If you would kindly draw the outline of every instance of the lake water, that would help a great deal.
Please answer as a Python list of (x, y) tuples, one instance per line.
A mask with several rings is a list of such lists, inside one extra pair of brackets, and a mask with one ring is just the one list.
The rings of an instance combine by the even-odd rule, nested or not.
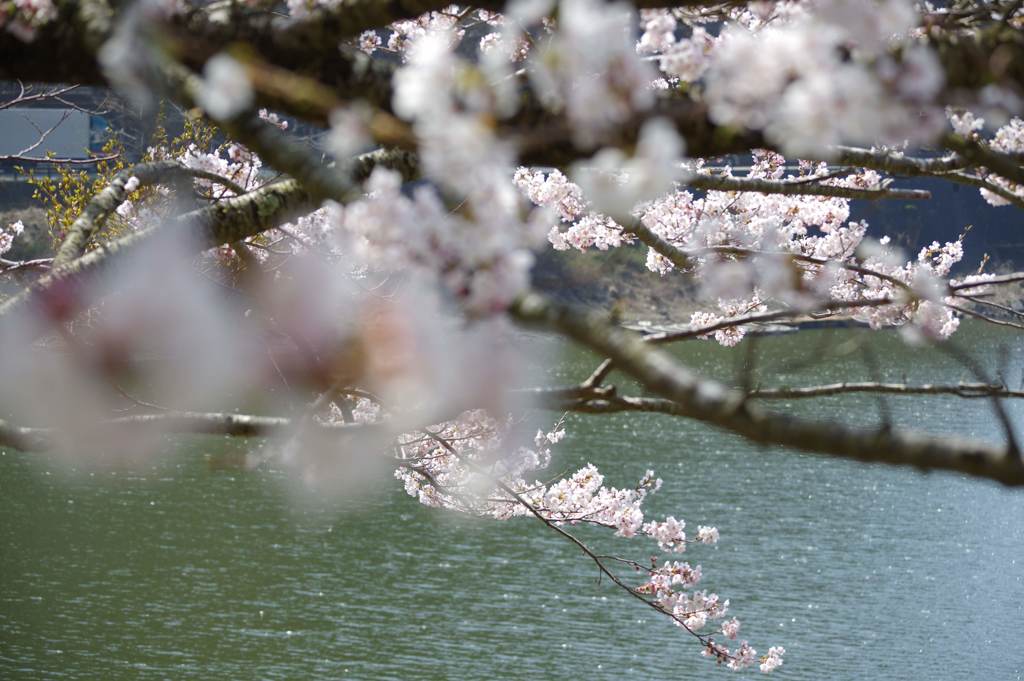
[[(156, 471), (63, 476), (21, 453), (0, 453), (0, 678), (5, 679), (710, 679), (734, 674), (700, 657), (695, 640), (607, 584), (578, 550), (530, 518), (505, 523), (466, 520), (420, 506), (392, 483), (359, 509), (296, 507), (276, 473), (211, 470), (204, 456), (238, 445), (198, 437), (182, 445), (176, 459)], [(759, 448), (696, 423), (655, 415), (573, 416), (553, 467), (560, 472), (590, 461), (606, 472), (608, 484), (631, 485), (650, 467), (666, 480), (649, 510), (720, 528), (719, 546), (692, 548), (684, 557), (703, 566), (706, 585), (729, 599), (754, 647), (786, 646), (785, 666), (775, 674), (784, 679), (1024, 679), (1024, 492), (950, 474), (929, 474)], [(865, 345), (884, 379), (916, 382), (974, 380), (947, 356), (903, 345), (896, 335), (824, 330), (760, 339), (753, 356), (779, 384), (817, 384), (845, 378), (867, 380)], [(823, 418), (873, 425), (885, 409), (898, 424), (997, 441), (1001, 436), (987, 401), (944, 398), (877, 398), (862, 395), (774, 405)], [(1017, 335), (969, 325), (956, 340), (992, 365), (1005, 354), (1007, 381), (1020, 384), (1024, 363)], [(750, 354), (698, 342), (681, 345), (676, 352), (698, 370), (730, 381)], [(644, 560), (653, 544), (580, 531), (599, 547)], [(578, 380), (592, 369), (595, 359), (573, 350), (558, 364), (556, 381)], [(1024, 435), (1024, 406), (1010, 407)]]

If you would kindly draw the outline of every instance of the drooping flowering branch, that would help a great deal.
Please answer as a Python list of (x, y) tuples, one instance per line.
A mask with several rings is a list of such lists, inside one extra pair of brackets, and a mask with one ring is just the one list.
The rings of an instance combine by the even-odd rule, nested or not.
[[(643, 500), (662, 485), (649, 470), (633, 490), (604, 487), (604, 476), (590, 464), (572, 476), (549, 484), (523, 481), (521, 473), (546, 465), (550, 458), (550, 447), (564, 437), (564, 429), (537, 433), (534, 450), (522, 449), (496, 458), (492, 450), (501, 438), (495, 427), (479, 414), (469, 414), (436, 430), (428, 428), (422, 431), (427, 437), (413, 437), (397, 447), (402, 464), (396, 475), (405, 481), (406, 490), (428, 505), (445, 507), (467, 513), (502, 518), (530, 515), (579, 548), (614, 585), (658, 612), (701, 641), (703, 653), (740, 670), (759, 661), (755, 651), (744, 640), (734, 652), (701, 630), (711, 621), (724, 619), (730, 605), (716, 594), (692, 590), (702, 578), (702, 567), (676, 561), (645, 565), (630, 559), (600, 555), (574, 534), (565, 529), (566, 525), (590, 524), (614, 529), (619, 536), (646, 535), (658, 542), (661, 550), (681, 554), (692, 543), (715, 544), (720, 536), (715, 527), (699, 526), (695, 539), (686, 539), (685, 523), (673, 517), (644, 523)], [(783, 648), (774, 646), (760, 659), (761, 671), (769, 672), (782, 665)], [(614, 571), (612, 564), (625, 564), (649, 580), (633, 587)], [(721, 626), (724, 637), (734, 639), (740, 626), (735, 617)]]

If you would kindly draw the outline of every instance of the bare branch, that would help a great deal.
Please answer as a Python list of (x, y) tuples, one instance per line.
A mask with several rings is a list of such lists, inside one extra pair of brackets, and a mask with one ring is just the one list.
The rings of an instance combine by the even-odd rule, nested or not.
[(1011, 390), (1002, 385), (981, 383), (964, 383), (945, 385), (932, 384), (912, 385), (897, 383), (865, 382), (843, 382), (816, 386), (768, 388), (756, 388), (746, 393), (748, 397), (760, 399), (795, 399), (820, 397), (854, 393), (882, 393), (896, 395), (951, 395), (964, 398), (982, 398), (993, 397), (1024, 398), (1024, 391)]
[[(118, 417), (96, 424), (96, 430), (153, 429), (161, 433), (221, 435), (243, 437), (262, 437), (276, 434), (293, 426), (291, 419), (281, 417), (212, 412), (185, 412), (170, 411), (152, 414), (141, 414)], [(0, 445), (28, 452), (45, 451), (51, 447), (52, 430), (47, 428), (34, 428), (14, 426), (0, 419)], [(380, 430), (382, 426), (375, 424), (317, 423), (305, 427), (335, 433), (364, 432)]]

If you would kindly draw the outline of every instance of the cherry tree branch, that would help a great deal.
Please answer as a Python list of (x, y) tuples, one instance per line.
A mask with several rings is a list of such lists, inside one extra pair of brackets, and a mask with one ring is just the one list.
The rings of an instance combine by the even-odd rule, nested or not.
[[(1024, 398), (1024, 390), (1014, 390), (997, 383), (965, 382), (954, 384), (919, 384), (891, 383), (870, 381), (856, 382), (845, 382), (807, 386), (757, 387), (744, 390), (743, 394), (750, 399), (776, 400), (809, 399), (854, 394), (883, 394), (901, 396), (951, 396), (966, 399), (1008, 398), (1015, 399)], [(612, 411), (617, 404), (625, 411), (635, 410), (641, 403), (628, 396), (618, 394), (615, 386), (589, 386), (582, 385), (562, 388), (533, 388), (519, 391), (533, 399), (538, 406), (555, 411), (591, 412), (595, 410), (602, 413)]]
[(997, 275), (991, 278), (977, 281), (964, 281), (950, 284), (949, 289), (954, 292), (959, 291), (975, 289), (992, 286), (1009, 285), (1024, 282), (1024, 272), (1016, 272), (1003, 275)]
[(990, 192), (998, 196), (1018, 208), (1024, 209), (1024, 199), (1003, 187), (983, 178), (964, 172), (953, 172), (940, 177), (958, 183), (976, 187)]
[[(317, 202), (297, 181), (289, 179), (276, 182), (240, 196), (226, 198), (209, 206), (169, 219), (162, 225), (156, 225), (104, 244), (59, 268), (55, 268), (18, 293), (0, 303), (0, 323), (6, 323), (5, 318), (65, 286), (74, 285), (94, 276), (113, 260), (127, 256), (156, 236), (160, 230), (167, 228), (186, 232), (191, 237), (190, 243), (203, 250), (238, 241), (271, 229), (317, 207)], [(354, 178), (364, 178), (378, 165), (404, 173), (416, 171), (405, 153), (392, 150), (378, 150), (358, 157), (351, 171)]]
[(878, 151), (846, 146), (837, 147), (838, 157), (832, 161), (839, 165), (867, 168), (902, 176), (938, 176), (965, 168), (970, 165), (969, 161), (954, 153), (948, 153), (939, 157), (914, 157), (885, 150)]
[(988, 169), (998, 175), (1019, 184), (1024, 184), (1024, 169), (1018, 156), (998, 152), (982, 141), (967, 139), (960, 135), (946, 135), (943, 141), (944, 146), (957, 152), (974, 164)]
[(946, 385), (934, 384), (913, 385), (897, 383), (859, 382), (842, 382), (825, 385), (798, 387), (758, 388), (746, 392), (748, 397), (760, 399), (792, 399), (820, 397), (854, 393), (880, 393), (896, 395), (951, 395), (964, 398), (986, 398), (991, 397), (1024, 398), (1024, 391), (1007, 389), (1004, 385), (981, 383), (963, 383)]
[(744, 395), (721, 384), (699, 376), (667, 354), (652, 347), (635, 334), (615, 326), (602, 317), (578, 312), (531, 293), (521, 298), (512, 309), (513, 317), (524, 326), (558, 333), (614, 361), (617, 368), (637, 380), (646, 388), (663, 399), (649, 410), (693, 418), (738, 434), (756, 443), (784, 445), (803, 451), (863, 461), (965, 473), (1014, 486), (1024, 486), (1024, 463), (1009, 454), (1007, 448), (978, 442), (932, 437), (907, 431), (858, 429), (833, 422), (817, 422), (764, 411), (749, 402)]
[(6, 258), (0, 257), (0, 273), (5, 274), (16, 271), (26, 269), (49, 269), (52, 263), (52, 258), (41, 258), (26, 260), (10, 260)]
[(70, 227), (54, 258), (53, 267), (60, 267), (80, 256), (97, 230), (101, 229), (106, 220), (129, 195), (128, 183), (134, 176), (137, 186), (146, 186), (152, 184), (172, 181), (177, 177), (183, 176), (201, 178), (226, 186), (237, 195), (243, 195), (246, 190), (231, 180), (205, 170), (188, 168), (175, 161), (160, 161), (128, 167), (118, 172), (107, 185), (92, 198)]
[(825, 184), (821, 182), (808, 182), (804, 180), (769, 180), (757, 178), (737, 177), (727, 177), (718, 175), (696, 174), (685, 180), (686, 185), (697, 189), (730, 192), (751, 192), (771, 194), (823, 196), (856, 199), (876, 200), (883, 199), (922, 200), (931, 198), (931, 191), (916, 189), (902, 189), (882, 187), (876, 188), (862, 188)]
[(650, 333), (643, 336), (643, 341), (654, 344), (664, 344), (678, 341), (704, 337), (717, 331), (744, 325), (810, 318), (815, 320), (824, 319), (832, 316), (842, 309), (885, 306), (895, 302), (887, 297), (878, 299), (863, 299), (847, 301), (827, 301), (814, 310), (809, 311), (805, 310), (784, 309), (770, 312), (750, 314), (726, 319), (716, 323), (700, 327), (691, 327), (679, 330)]

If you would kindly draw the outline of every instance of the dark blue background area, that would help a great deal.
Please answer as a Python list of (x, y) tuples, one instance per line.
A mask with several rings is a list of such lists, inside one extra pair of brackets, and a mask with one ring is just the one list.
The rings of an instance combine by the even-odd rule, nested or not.
[(993, 260), (985, 270), (990, 271), (994, 267), (1024, 262), (1024, 238), (1019, 211), (1013, 206), (993, 207), (984, 200), (976, 188), (933, 178), (900, 179), (893, 187), (925, 189), (932, 192), (932, 199), (916, 201), (888, 200), (851, 202), (851, 220), (867, 220), (869, 227), (868, 234), (876, 239), (886, 235), (907, 251), (907, 255), (915, 257), (920, 248), (934, 241), (942, 243), (955, 240), (968, 225), (974, 225), (964, 241), (965, 256), (956, 272), (974, 271), (985, 253)]

